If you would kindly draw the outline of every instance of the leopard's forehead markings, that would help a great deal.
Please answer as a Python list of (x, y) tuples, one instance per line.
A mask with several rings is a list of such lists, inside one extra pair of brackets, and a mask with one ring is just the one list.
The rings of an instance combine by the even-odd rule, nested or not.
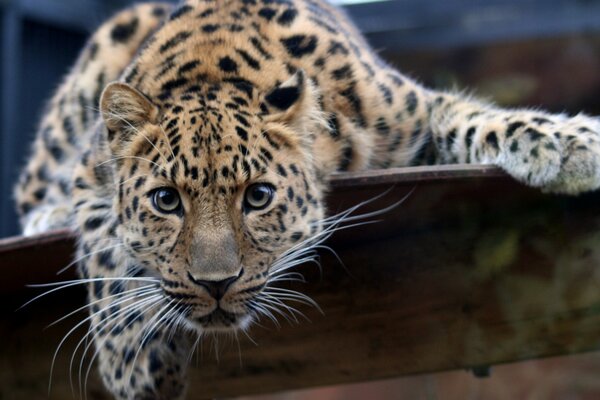
[[(276, 1), (240, 1), (237, 6), (233, 4), (220, 8), (213, 2), (194, 2), (193, 6), (188, 4), (177, 9), (159, 32), (148, 40), (145, 47), (125, 75), (125, 81), (137, 87), (143, 92), (162, 101), (168, 100), (172, 90), (204, 77), (217, 81), (235, 78), (250, 85), (264, 83), (273, 86), (288, 73), (294, 73), (293, 60), (298, 60), (314, 54), (320, 42), (318, 36), (313, 34), (301, 34), (287, 30), (299, 16), (299, 8), (291, 1), (280, 0)], [(333, 18), (323, 7), (309, 4), (306, 10), (313, 22), (322, 27), (327, 27), (326, 19)], [(272, 52), (286, 54), (290, 61), (281, 68), (280, 56)], [(281, 32), (264, 33), (271, 26), (280, 26)]]
[(225, 84), (200, 84), (191, 91), (184, 88), (177, 102), (163, 104), (163, 118), (160, 125), (168, 141), (161, 154), (149, 144), (145, 149), (151, 153), (152, 161), (160, 165), (162, 156), (166, 156), (168, 163), (161, 168), (157, 164), (153, 168), (153, 173), (181, 185), (191, 198), (196, 198), (204, 194), (212, 196), (233, 194), (239, 186), (245, 184), (255, 176), (265, 174), (272, 167), (280, 174), (284, 167), (280, 165), (273, 166), (274, 152), (281, 149), (281, 145), (267, 133), (260, 130), (262, 116), (250, 108), (250, 103), (246, 96), (246, 87), (240, 88), (238, 83)]

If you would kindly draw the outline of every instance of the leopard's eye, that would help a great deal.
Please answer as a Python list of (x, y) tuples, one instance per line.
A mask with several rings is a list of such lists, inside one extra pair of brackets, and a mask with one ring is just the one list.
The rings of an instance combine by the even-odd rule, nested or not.
[(273, 186), (269, 184), (263, 183), (254, 184), (247, 188), (244, 199), (244, 205), (245, 209), (250, 210), (262, 210), (268, 207), (271, 203), (274, 197), (275, 190)]
[(156, 190), (155, 190), (152, 196), (152, 202), (155, 208), (159, 211), (163, 213), (174, 213), (180, 210), (182, 206), (181, 198), (176, 190), (172, 188), (161, 188)]

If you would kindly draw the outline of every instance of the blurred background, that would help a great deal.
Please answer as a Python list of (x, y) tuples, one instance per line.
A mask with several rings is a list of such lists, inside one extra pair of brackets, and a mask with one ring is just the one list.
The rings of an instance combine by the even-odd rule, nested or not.
[[(600, 114), (600, 0), (431, 0), (345, 1), (336, 1), (343, 5), (382, 56), (405, 73), (432, 87), (465, 89), (509, 107), (540, 107), (558, 112)], [(130, 0), (0, 0), (0, 188), (5, 195), (0, 198), (0, 238), (19, 234), (12, 201), (12, 188), (25, 159), (45, 102), (72, 64), (90, 32), (116, 10), (134, 2)], [(477, 378), (470, 372), (455, 372), (376, 383), (264, 397), (270, 399), (362, 399), (366, 398), (455, 399), (521, 399), (593, 399), (600, 398), (600, 358), (595, 354), (493, 367), (490, 378)], [(478, 375), (487, 375), (488, 370), (484, 369)]]

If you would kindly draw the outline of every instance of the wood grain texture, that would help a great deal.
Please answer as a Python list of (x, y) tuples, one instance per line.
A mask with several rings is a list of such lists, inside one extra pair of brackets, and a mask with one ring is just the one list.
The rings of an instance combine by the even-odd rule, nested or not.
[[(387, 207), (413, 190), (407, 201), (379, 218), (381, 222), (337, 233), (330, 243), (344, 263), (343, 267), (331, 254), (322, 255), (322, 273), (313, 265), (299, 267), (309, 282), (288, 287), (305, 292), (317, 301), (325, 314), (299, 304), (299, 308), (312, 322), (283, 323), (279, 329), (265, 319), (250, 331), (253, 341), (240, 334), (240, 349), (231, 338), (205, 339), (190, 377), (190, 399), (273, 392), (307, 387), (362, 381), (436, 371), (474, 368), (493, 364), (600, 349), (600, 193), (573, 198), (545, 195), (515, 183), (491, 167), (440, 167), (428, 169), (381, 171), (335, 177), (328, 207), (333, 213), (383, 193), (388, 193), (360, 211), (367, 212)], [(69, 297), (53, 298), (16, 316), (6, 312), (0, 334), (1, 365), (21, 365), (18, 373), (0, 369), (0, 390), (40, 390), (39, 385), (23, 385), (47, 377), (49, 359), (59, 338), (74, 322), (41, 333), (41, 321), (61, 316), (81, 303), (83, 296), (79, 291)], [(71, 252), (69, 234), (30, 240), (25, 247), (19, 241), (0, 244), (0, 265), (5, 271), (12, 268), (13, 283), (29, 280), (39, 281), (36, 274), (57, 271)], [(55, 380), (57, 387), (51, 398), (64, 399), (68, 390), (68, 358), (58, 360)], [(100, 388), (92, 382), (93, 398), (103, 399)], [(23, 291), (8, 285), (13, 290), (10, 299), (23, 297)], [(24, 337), (35, 344), (26, 347)], [(219, 347), (218, 362), (213, 347)]]

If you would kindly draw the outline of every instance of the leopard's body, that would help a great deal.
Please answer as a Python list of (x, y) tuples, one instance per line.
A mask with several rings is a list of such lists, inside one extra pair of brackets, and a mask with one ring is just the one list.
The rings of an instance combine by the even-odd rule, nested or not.
[[(343, 13), (320, 0), (190, 0), (177, 7), (156, 3), (140, 5), (122, 12), (106, 23), (95, 34), (52, 101), (43, 121), (30, 159), (15, 193), (26, 235), (70, 225), (79, 235), (80, 275), (89, 280), (92, 338), (97, 350), (100, 371), (107, 387), (117, 398), (176, 398), (184, 394), (187, 355), (193, 344), (189, 333), (244, 328), (260, 313), (266, 314), (286, 295), (269, 285), (281, 278), (330, 225), (322, 204), (332, 172), (438, 163), (470, 162), (498, 165), (523, 183), (548, 191), (574, 194), (600, 187), (600, 120), (582, 115), (572, 117), (527, 110), (506, 110), (456, 94), (426, 89), (387, 65), (373, 52)], [(175, 213), (156, 208), (156, 188), (175, 188), (181, 204)], [(266, 207), (253, 209), (247, 205), (248, 192), (258, 182), (274, 189)]]

